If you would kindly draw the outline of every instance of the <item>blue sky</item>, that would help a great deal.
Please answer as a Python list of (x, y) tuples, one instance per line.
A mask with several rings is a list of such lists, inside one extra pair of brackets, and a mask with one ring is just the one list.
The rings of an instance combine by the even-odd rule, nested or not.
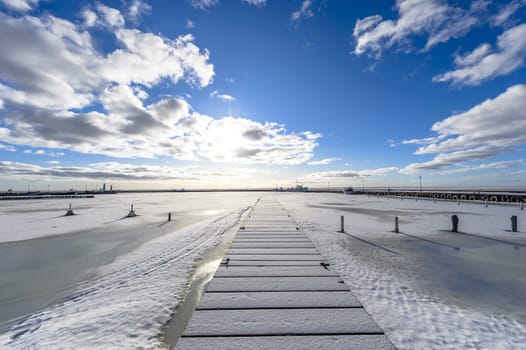
[(526, 139), (526, 93), (524, 61), (526, 57), (526, 1), (446, 1), (436, 0), (362, 1), (312, 0), (284, 1), (270, 0), (106, 1), (0, 0), (0, 35), (3, 49), (0, 55), (0, 182), (5, 189), (45, 188), (92, 188), (105, 182), (120, 188), (144, 188), (292, 186), (297, 181), (309, 186), (416, 186), (420, 175), (427, 186), (526, 186), (524, 154)]

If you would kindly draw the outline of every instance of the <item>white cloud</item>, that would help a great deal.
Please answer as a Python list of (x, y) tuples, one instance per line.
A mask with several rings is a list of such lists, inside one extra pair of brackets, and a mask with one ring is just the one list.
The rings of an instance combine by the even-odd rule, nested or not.
[(438, 154), (431, 160), (426, 162), (409, 164), (401, 172), (408, 173), (446, 169), (447, 167), (460, 164), (467, 161), (487, 159), (502, 153), (509, 152), (519, 145), (526, 143), (526, 85), (514, 85), (498, 96), (493, 99), (489, 99), (463, 113), (457, 114), (435, 123), (432, 127), (432, 131), (439, 134), (435, 137), (405, 141), (404, 143), (421, 144), (415, 154)]
[(326, 158), (316, 161), (311, 161), (306, 164), (308, 165), (327, 165), (335, 161), (341, 160), (341, 158), (336, 158), (332, 157), (334, 158)]
[(0, 176), (13, 176), (25, 178), (37, 178), (42, 177), (47, 178), (84, 179), (99, 179), (119, 181), (166, 181), (170, 180), (191, 181), (206, 183), (213, 183), (217, 184), (218, 180), (247, 178), (247, 176), (244, 172), (236, 171), (214, 171), (202, 170), (198, 168), (144, 165), (128, 164), (113, 162), (95, 163), (84, 166), (58, 166), (57, 161), (51, 161), (47, 163), (54, 166), (44, 167), (34, 164), (6, 161), (0, 161)]
[(34, 153), (34, 154), (39, 155), (45, 155), (46, 153), (44, 150), (40, 149), (38, 151), (37, 149)]
[(521, 7), (526, 6), (526, 0), (515, 0), (503, 6), (497, 14), (493, 18), (493, 23), (498, 26), (503, 26), (509, 23), (514, 14), (518, 11)]
[(219, 2), (219, 0), (191, 0), (191, 4), (194, 8), (198, 8), (202, 10), (204, 10), (210, 7), (217, 5)]
[(151, 7), (149, 4), (142, 0), (132, 0), (131, 3), (128, 8), (127, 15), (132, 21), (136, 21), (142, 16), (150, 12), (151, 11)]
[[(3, 122), (0, 132), (1, 140), (14, 145), (25, 145), (37, 148), (70, 150), (82, 153), (128, 158), (133, 157), (151, 158), (165, 156), (185, 160), (197, 160), (206, 159), (218, 162), (297, 164), (310, 160), (321, 135), (310, 131), (289, 134), (284, 126), (274, 123), (259, 123), (247, 119), (230, 117), (217, 119), (198, 113), (181, 97), (169, 96), (153, 99), (148, 94), (149, 89), (168, 79), (174, 84), (184, 80), (192, 86), (205, 87), (211, 83), (214, 75), (214, 67), (209, 61), (209, 52), (196, 46), (191, 35), (180, 36), (173, 40), (135, 29), (119, 27), (120, 15), (104, 20), (116, 24), (111, 27), (99, 25), (97, 30), (106, 30), (115, 35), (120, 48), (107, 53), (99, 52), (92, 44), (93, 39), (86, 24), (79, 26), (71, 22), (48, 15), (42, 18), (27, 16), (17, 18), (0, 14), (0, 35), (7, 46), (18, 50), (0, 50), (0, 94)], [(216, 93), (214, 97), (227, 101), (234, 101), (234, 96)]]
[(396, 142), (392, 139), (389, 139), (386, 141), (389, 147), (392, 148), (396, 147), (397, 146)]
[(97, 23), (98, 17), (96, 13), (90, 9), (84, 9), (81, 14), (82, 17), (84, 21), (84, 25), (87, 27), (92, 27), (96, 25)]
[(120, 11), (114, 8), (109, 7), (100, 3), (96, 4), (96, 8), (100, 15), (103, 23), (111, 27), (122, 27), (125, 25), (125, 21), (124, 17)]
[(52, 161), (48, 161), (45, 163), (52, 165), (56, 165), (60, 164), (60, 162), (55, 160), (50, 160)]
[(356, 41), (354, 53), (360, 55), (367, 53), (374, 57), (379, 58), (384, 50), (397, 45), (408, 45), (410, 36), (428, 36), (423, 50), (428, 50), (440, 43), (446, 42), (451, 39), (463, 36), (474, 26), (479, 23), (480, 13), (485, 11), (488, 2), (484, 0), (474, 1), (469, 9), (451, 6), (441, 0), (398, 0), (395, 6), (398, 12), (398, 20), (384, 20), (379, 14), (357, 20), (353, 34)]
[(249, 4), (250, 5), (260, 7), (265, 6), (267, 0), (242, 0), (245, 2)]
[(292, 22), (297, 23), (304, 19), (309, 18), (313, 16), (312, 8), (313, 4), (313, 0), (303, 0), (303, 1), (299, 9), (293, 12), (290, 17)]
[(457, 69), (445, 73), (434, 77), (432, 81), (439, 82), (452, 82), (453, 85), (470, 85), (468, 86), (478, 85), (485, 81), (499, 76), (506, 75), (514, 71), (523, 65), (526, 55), (526, 23), (507, 30), (497, 38), (497, 50), (491, 50), (491, 46), (486, 43), (482, 44), (471, 52), (463, 56), (456, 57), (455, 61)]
[(38, 4), (40, 0), (0, 0), (5, 6), (13, 10), (24, 12), (28, 11)]
[(399, 169), (395, 167), (386, 167), (382, 168), (362, 170), (344, 170), (336, 171), (318, 172), (308, 175), (308, 177), (317, 178), (359, 178), (377, 176), (382, 176), (392, 172), (398, 171)]
[(214, 90), (214, 91), (210, 93), (210, 97), (218, 99), (224, 102), (231, 102), (236, 101), (235, 97), (232, 96), (227, 94), (219, 94), (219, 92), (218, 90)]
[(461, 166), (457, 168), (441, 172), (441, 174), (445, 175), (461, 173), (484, 170), (501, 169), (509, 169), (514, 167), (524, 162), (521, 158), (520, 160), (502, 161), (498, 162), (484, 163), (476, 165), (465, 166)]
[(191, 29), (195, 27), (195, 23), (189, 19), (186, 19), (185, 26), (187, 29)]
[(8, 145), (0, 143), (0, 151), (16, 152), (16, 148), (14, 146), (10, 145)]

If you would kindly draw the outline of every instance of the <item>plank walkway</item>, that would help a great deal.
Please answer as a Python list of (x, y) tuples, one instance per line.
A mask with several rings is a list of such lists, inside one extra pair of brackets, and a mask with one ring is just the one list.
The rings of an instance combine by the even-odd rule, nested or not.
[(204, 294), (175, 349), (189, 349), (288, 349), (395, 349), (382, 330), (368, 314), (340, 277), (325, 264), (325, 260), (307, 236), (297, 229), (296, 225), (277, 201), (268, 199), (260, 199), (239, 231)]

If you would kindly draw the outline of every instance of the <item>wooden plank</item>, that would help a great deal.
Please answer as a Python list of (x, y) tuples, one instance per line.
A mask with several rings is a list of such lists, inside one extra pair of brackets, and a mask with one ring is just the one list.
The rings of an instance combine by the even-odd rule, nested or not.
[(229, 266), (221, 265), (218, 269), (214, 277), (268, 277), (307, 276), (313, 277), (322, 276), (339, 276), (334, 272), (324, 268), (320, 265), (316, 266), (274, 266), (260, 267), (256, 266), (242, 267)]
[(394, 350), (395, 348), (384, 335), (321, 335), (316, 336), (270, 336), (248, 337), (196, 337), (182, 338), (177, 344), (176, 350), (215, 350), (219, 349), (224, 350), (263, 350), (276, 349), (299, 350), (311, 349), (322, 350)]
[(382, 331), (367, 313), (362, 309), (346, 309), (268, 309), (246, 310), (196, 310), (184, 333), (185, 336), (218, 335), (267, 335), (274, 334), (278, 335), (297, 334), (353, 334), (378, 333)]
[(310, 255), (308, 254), (320, 255), (316, 248), (274, 248), (270, 249), (254, 248), (232, 248), (227, 251), (227, 255), (234, 254), (272, 254), (301, 255)]
[(354, 295), (346, 291), (341, 291), (329, 292), (310, 291), (306, 292), (244, 292), (222, 293), (206, 293), (201, 300), (198, 309), (236, 309), (267, 308), (290, 308), (341, 307), (361, 307), (361, 305)]
[(271, 291), (309, 291), (318, 290), (322, 291), (339, 290), (349, 290), (347, 286), (343, 283), (339, 277), (283, 277), (233, 278), (226, 277), (212, 279), (207, 287), (206, 292), (228, 292)]
[(268, 242), (270, 241), (264, 242), (244, 242), (234, 241), (230, 247), (231, 249), (236, 248), (266, 248), (264, 249), (271, 248), (316, 248), (313, 244), (309, 242)]
[(307, 255), (295, 255), (273, 254), (230, 254), (226, 253), (225, 258), (230, 258), (230, 261), (249, 261), (256, 260), (260, 261), (264, 260), (269, 261), (281, 261), (285, 260), (292, 261), (315, 261), (320, 262), (325, 261), (324, 257), (320, 255), (311, 254)]

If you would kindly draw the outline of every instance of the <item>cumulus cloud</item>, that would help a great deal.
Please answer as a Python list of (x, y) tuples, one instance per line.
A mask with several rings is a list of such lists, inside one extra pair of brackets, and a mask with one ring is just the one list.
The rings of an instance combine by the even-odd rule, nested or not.
[(456, 56), (455, 61), (457, 69), (435, 76), (432, 81), (439, 82), (450, 82), (454, 85), (467, 85), (469, 86), (478, 85), (485, 81), (499, 76), (506, 75), (514, 71), (523, 65), (526, 55), (526, 24), (522, 24), (507, 30), (498, 37), (497, 42), (497, 48), (493, 51), (490, 45), (486, 43), (482, 44), (472, 51), (462, 56)]
[(453, 165), (457, 165), (467, 161), (488, 159), (499, 154), (512, 151), (518, 146), (526, 143), (526, 85), (514, 85), (498, 96), (483, 102), (462, 113), (456, 114), (434, 124), (431, 129), (437, 136), (421, 139), (416, 139), (403, 142), (421, 145), (415, 153), (420, 155), (425, 154), (437, 154), (431, 161), (410, 164), (401, 171), (405, 173), (415, 173), (425, 171), (441, 170)]
[(383, 168), (372, 169), (362, 170), (343, 170), (335, 171), (319, 172), (311, 173), (308, 177), (317, 178), (359, 178), (385, 175), (389, 173), (394, 172), (400, 170), (396, 167), (385, 167)]
[(383, 51), (396, 45), (408, 45), (410, 36), (420, 36), (424, 35), (427, 37), (425, 46), (422, 50), (428, 50), (440, 43), (446, 42), (451, 39), (463, 36), (474, 26), (480, 22), (479, 17), (485, 10), (489, 1), (483, 0), (474, 1), (469, 9), (452, 6), (440, 0), (397, 0), (395, 5), (399, 17), (395, 20), (385, 20), (379, 15), (374, 15), (357, 20), (353, 33), (356, 43), (354, 51), (356, 55), (368, 54), (376, 58), (380, 57)]
[(336, 158), (332, 157), (334, 158), (326, 158), (316, 161), (311, 161), (306, 164), (308, 165), (327, 165), (335, 161), (341, 160), (341, 158)]
[(136, 21), (142, 16), (145, 14), (149, 13), (151, 10), (151, 6), (147, 3), (145, 1), (139, 0), (132, 0), (128, 8), (127, 15), (131, 20)]
[[(94, 14), (93, 25), (114, 35), (119, 48), (109, 52), (99, 52), (92, 43), (93, 38), (86, 20), (80, 25), (49, 15), (40, 18), (30, 16), (16, 17), (0, 14), (0, 34), (6, 46), (17, 49), (0, 51), (0, 95), (1, 117), (0, 138), (9, 144), (51, 149), (68, 149), (76, 152), (126, 158), (135, 157), (152, 158), (164, 156), (185, 160), (207, 159), (218, 162), (297, 164), (310, 160), (320, 135), (310, 131), (295, 133), (287, 132), (284, 126), (274, 123), (259, 123), (247, 119), (230, 117), (217, 119), (196, 112), (183, 97), (163, 96), (156, 100), (148, 95), (148, 90), (162, 82), (176, 83), (183, 81), (199, 88), (211, 84), (214, 74), (214, 67), (209, 61), (209, 52), (195, 45), (193, 36), (185, 35), (172, 39), (126, 27), (120, 11), (98, 4), (91, 10)], [(233, 101), (235, 97), (216, 92), (213, 97), (226, 101)], [(107, 25), (100, 26), (99, 21), (104, 21)]]
[(13, 10), (17, 11), (24, 12), (28, 11), (38, 4), (40, 0), (0, 0), (5, 6)]

